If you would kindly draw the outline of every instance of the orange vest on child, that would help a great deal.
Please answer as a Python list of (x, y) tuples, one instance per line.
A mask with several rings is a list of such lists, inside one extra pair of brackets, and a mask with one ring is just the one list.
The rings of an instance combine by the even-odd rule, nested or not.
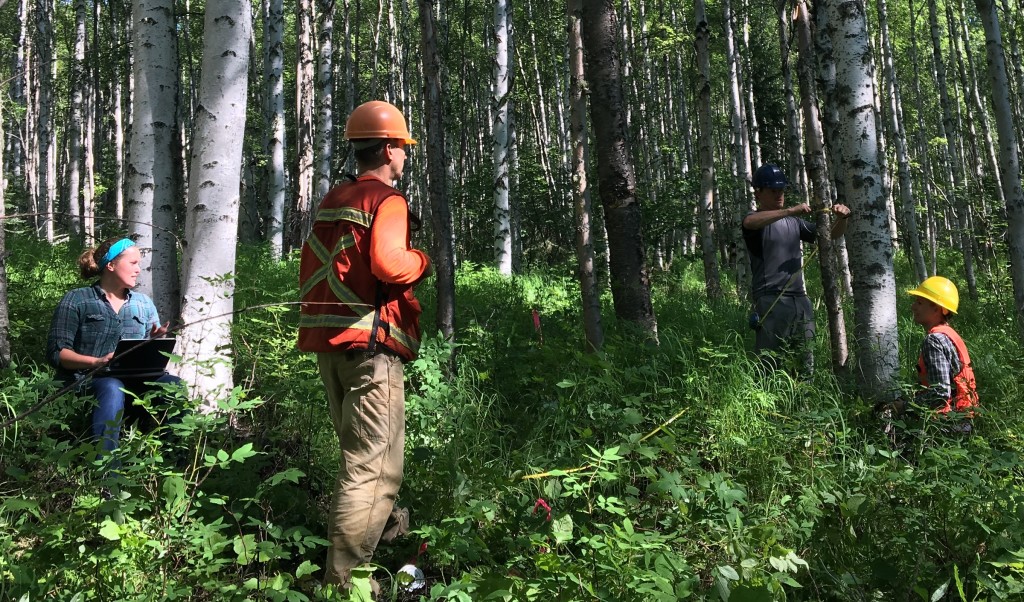
[[(957, 412), (967, 412), (978, 405), (978, 398), (976, 382), (966, 345), (956, 331), (947, 324), (943, 323), (929, 329), (928, 334), (938, 333), (947, 336), (954, 344), (961, 366), (960, 372), (953, 377), (953, 384), (952, 398), (946, 400), (945, 406), (936, 411), (943, 414), (950, 412), (954, 407)], [(922, 353), (918, 361), (918, 370), (919, 380), (922, 386), (928, 387), (927, 373)]]

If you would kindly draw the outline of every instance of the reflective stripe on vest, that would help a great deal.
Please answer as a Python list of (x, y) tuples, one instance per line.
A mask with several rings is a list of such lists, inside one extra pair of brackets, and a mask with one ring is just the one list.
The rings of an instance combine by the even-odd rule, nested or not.
[(300, 264), (300, 293), (302, 302), (299, 324), (299, 348), (304, 351), (329, 352), (372, 348), (382, 345), (407, 360), (415, 358), (419, 347), (419, 323), (420, 307), (409, 285), (383, 283), (373, 275), (370, 266), (370, 230), (377, 210), (383, 201), (394, 196), (404, 197), (395, 189), (372, 177), (364, 177), (338, 185), (321, 201), (311, 232), (303, 246)]

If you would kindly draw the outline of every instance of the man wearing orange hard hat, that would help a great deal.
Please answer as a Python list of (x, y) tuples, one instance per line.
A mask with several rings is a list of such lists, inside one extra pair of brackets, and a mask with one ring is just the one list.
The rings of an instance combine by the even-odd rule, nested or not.
[[(933, 408), (941, 415), (954, 411), (971, 416), (972, 409), (978, 405), (978, 396), (974, 373), (967, 347), (960, 336), (948, 323), (948, 317), (959, 309), (959, 297), (957, 288), (949, 279), (939, 276), (932, 276), (907, 293), (914, 297), (911, 309), (914, 321), (925, 329), (926, 335), (921, 345), (917, 366), (919, 381), (922, 388), (915, 395), (915, 400), (921, 405)], [(962, 430), (966, 432), (971, 430), (970, 422), (964, 422)]]
[(300, 266), (301, 307), (298, 349), (316, 353), (319, 371), (327, 392), (329, 410), (342, 452), (328, 522), (329, 547), (324, 583), (347, 587), (352, 569), (371, 560), (378, 543), (408, 529), (408, 513), (394, 506), (403, 475), (405, 420), (403, 363), (416, 358), (420, 340), (420, 305), (412, 289), (432, 273), (430, 258), (421, 251), (410, 248), (410, 230), (419, 226), (419, 218), (409, 212), (407, 198), (392, 185), (403, 175), (407, 146), (415, 144), (402, 113), (388, 102), (372, 101), (358, 106), (347, 120), (345, 137), (353, 146), (359, 172), (331, 190), (320, 203), (310, 235), (302, 246)]

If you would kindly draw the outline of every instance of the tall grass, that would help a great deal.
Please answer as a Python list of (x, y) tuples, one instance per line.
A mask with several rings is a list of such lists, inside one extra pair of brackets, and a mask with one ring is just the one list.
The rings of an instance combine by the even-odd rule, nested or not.
[[(988, 295), (978, 304), (965, 301), (955, 324), (972, 351), (984, 408), (972, 439), (950, 438), (931, 420), (901, 426), (908, 442), (895, 450), (848, 378), (831, 373), (823, 324), (816, 345), (818, 368), (808, 379), (765, 370), (752, 355), (745, 308), (736, 295), (711, 304), (703, 296), (699, 264), (677, 262), (672, 272), (656, 275), (655, 297), (661, 345), (644, 345), (618, 322), (605, 296), (606, 349), (599, 355), (584, 355), (577, 286), (564, 269), (507, 278), (481, 266), (465, 265), (457, 275), (458, 331), (454, 342), (427, 335), (419, 359), (407, 365), (407, 463), (400, 504), (411, 508), (416, 536), (378, 551), (376, 561), (392, 571), (429, 545), (418, 561), (428, 574), (427, 599), (616, 600), (741, 599), (925, 599), (942, 590), (953, 599), (981, 597), (1010, 598), (1023, 589), (1024, 525), (1020, 495), (1021, 347), (1000, 296)], [(326, 511), (337, 463), (337, 445), (313, 358), (294, 349), (296, 309), (279, 307), (238, 313), (235, 330), (236, 381), (243, 404), (230, 428), (199, 425), (185, 437), (188, 445), (204, 444), (197, 467), (178, 470), (140, 440), (133, 461), (144, 467), (124, 489), (154, 502), (138, 506), (124, 524), (138, 526), (136, 546), (161, 539), (144, 531), (179, 487), (193, 498), (221, 500), (182, 518), (199, 538), (161, 544), (174, 562), (158, 562), (165, 586), (134, 582), (148, 562), (136, 553), (125, 570), (139, 591), (184, 597), (293, 599), (316, 598)], [(103, 555), (125, 550), (125, 538), (105, 540), (111, 526), (84, 509), (98, 506), (99, 476), (86, 461), (88, 446), (69, 425), (88, 409), (85, 401), (56, 402), (0, 439), (6, 476), (0, 476), (0, 490), (12, 500), (0, 509), (0, 545), (9, 559), (0, 564), (0, 592), (39, 592), (38, 580), (51, 566), (78, 566), (69, 553), (44, 557), (23, 552), (37, 537), (60, 530), (54, 549), (73, 550), (77, 538), (102, 542)], [(20, 330), (14, 346), (20, 361), (2, 385), (2, 417), (22, 409), (51, 389), (39, 360), (52, 306), (73, 281), (65, 273), (72, 252), (15, 239), (18, 252), (11, 262), (12, 314)], [(242, 249), (237, 276), (237, 309), (296, 299), (296, 261), (273, 262), (263, 249)], [(902, 374), (909, 385), (922, 332), (908, 320), (909, 301), (900, 296)], [(76, 587), (111, 587), (109, 581), (85, 576), (59, 586), (58, 599)], [(433, 293), (421, 286), (426, 330), (430, 331)], [(218, 448), (230, 458), (205, 465), (202, 458)], [(255, 456), (233, 455), (250, 444)], [(263, 551), (254, 557), (245, 552), (249, 543)], [(812, 266), (808, 288), (818, 291)], [(913, 286), (901, 272), (900, 288)]]

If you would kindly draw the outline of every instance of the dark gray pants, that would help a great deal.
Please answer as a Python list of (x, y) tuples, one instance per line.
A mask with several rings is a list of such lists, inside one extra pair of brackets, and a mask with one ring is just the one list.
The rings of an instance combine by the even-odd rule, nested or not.
[(805, 296), (794, 297), (782, 296), (775, 302), (776, 297), (772, 295), (758, 297), (755, 304), (755, 309), (760, 317), (760, 326), (756, 331), (755, 350), (759, 355), (777, 358), (784, 353), (794, 353), (802, 357), (803, 368), (809, 372), (813, 369), (813, 343), (815, 336), (815, 325), (813, 309), (809, 299)]

